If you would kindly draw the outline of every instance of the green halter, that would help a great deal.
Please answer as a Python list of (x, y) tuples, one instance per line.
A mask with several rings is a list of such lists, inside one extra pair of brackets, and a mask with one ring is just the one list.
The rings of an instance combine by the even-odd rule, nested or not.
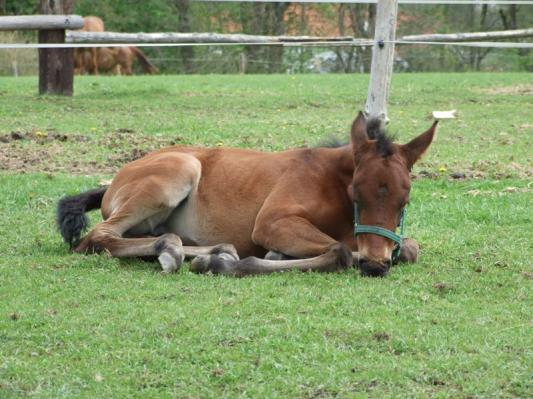
[(359, 210), (356, 202), (354, 202), (354, 235), (363, 234), (363, 233), (379, 235), (387, 238), (395, 242), (396, 245), (392, 253), (392, 261), (396, 262), (399, 256), (402, 246), (402, 240), (404, 233), (404, 221), (406, 213), (406, 207), (402, 208), (400, 215), (400, 220), (398, 226), (400, 229), (400, 235), (397, 234), (393, 231), (383, 228), (376, 226), (367, 225), (363, 225), (359, 224)]

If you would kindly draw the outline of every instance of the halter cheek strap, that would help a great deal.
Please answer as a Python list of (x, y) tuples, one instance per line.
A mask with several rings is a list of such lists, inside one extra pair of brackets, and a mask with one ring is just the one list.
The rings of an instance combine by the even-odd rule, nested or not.
[(392, 261), (395, 262), (399, 257), (402, 246), (402, 240), (404, 233), (404, 221), (406, 213), (406, 207), (402, 208), (400, 215), (400, 220), (398, 226), (400, 229), (400, 234), (397, 234), (393, 231), (377, 226), (367, 225), (363, 225), (359, 224), (360, 215), (359, 214), (359, 210), (356, 202), (354, 202), (354, 235), (356, 236), (359, 234), (373, 234), (385, 237), (396, 243), (396, 245), (392, 253)]

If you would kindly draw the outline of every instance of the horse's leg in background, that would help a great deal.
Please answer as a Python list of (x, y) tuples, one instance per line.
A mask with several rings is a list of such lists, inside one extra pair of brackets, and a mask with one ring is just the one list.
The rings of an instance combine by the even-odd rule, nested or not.
[(91, 55), (92, 69), (94, 74), (97, 75), (98, 75), (99, 71), (98, 70), (98, 49), (96, 48), (91, 48), (90, 51), (91, 51)]
[(130, 48), (120, 48), (117, 54), (117, 62), (121, 65), (121, 69), (124, 74), (128, 76), (133, 74), (133, 59), (134, 55)]
[(133, 72), (131, 65), (125, 65), (127, 66), (123, 68), (123, 70), (125, 75), (130, 76), (134, 73)]

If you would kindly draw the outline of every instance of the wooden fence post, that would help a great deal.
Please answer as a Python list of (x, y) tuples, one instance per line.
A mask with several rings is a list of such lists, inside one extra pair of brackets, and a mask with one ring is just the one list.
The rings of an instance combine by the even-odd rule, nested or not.
[[(39, 94), (56, 94), (72, 96), (73, 92), (74, 66), (74, 50), (71, 48), (51, 48), (49, 49), (39, 49)], [(73, 0), (40, 0), (40, 12), (44, 14), (71, 14), (73, 6)], [(38, 39), (39, 43), (65, 43), (65, 29), (54, 29), (52, 30), (39, 30), (38, 35)]]
[(378, 0), (375, 31), (375, 41), (373, 47), (370, 80), (366, 105), (365, 110), (369, 117), (377, 117), (385, 123), (388, 121), (387, 114), (387, 104), (391, 79), (392, 75), (394, 58), (394, 45), (397, 15), (397, 0)]

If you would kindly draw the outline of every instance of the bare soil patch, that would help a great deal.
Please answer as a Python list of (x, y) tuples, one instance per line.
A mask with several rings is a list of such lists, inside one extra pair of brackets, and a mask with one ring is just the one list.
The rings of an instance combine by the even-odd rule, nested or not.
[[(112, 175), (123, 165), (161, 148), (183, 143), (184, 139), (179, 136), (172, 137), (148, 136), (140, 134), (131, 129), (121, 128), (103, 135), (94, 136), (75, 134), (65, 134), (52, 131), (13, 131), (6, 135), (0, 136), (0, 170), (14, 171), (21, 173), (39, 172), (48, 173), (66, 173), (78, 175)], [(445, 177), (452, 180), (496, 178), (500, 179), (517, 177), (522, 178), (529, 178), (533, 176), (533, 168), (529, 163), (484, 161), (473, 164), (456, 165), (441, 170), (437, 165), (422, 163), (420, 168), (411, 176), (415, 179), (439, 179)]]
[[(117, 131), (105, 136), (93, 137), (82, 135), (35, 131), (27, 132), (15, 131), (0, 137), (0, 170), (6, 170), (24, 173), (34, 172), (55, 173), (61, 172), (73, 174), (88, 175), (113, 174), (124, 164), (141, 157), (147, 153), (168, 146), (178, 144), (181, 138), (177, 137), (173, 139), (150, 136), (142, 136), (129, 129), (117, 129)], [(96, 160), (96, 155), (100, 155), (100, 160)], [(101, 161), (102, 155), (105, 159)]]
[(494, 95), (501, 95), (499, 94), (508, 95), (519, 95), (524, 96), (533, 95), (533, 84), (517, 84), (519, 85), (511, 86), (498, 87), (492, 88), (480, 89), (481, 92)]

